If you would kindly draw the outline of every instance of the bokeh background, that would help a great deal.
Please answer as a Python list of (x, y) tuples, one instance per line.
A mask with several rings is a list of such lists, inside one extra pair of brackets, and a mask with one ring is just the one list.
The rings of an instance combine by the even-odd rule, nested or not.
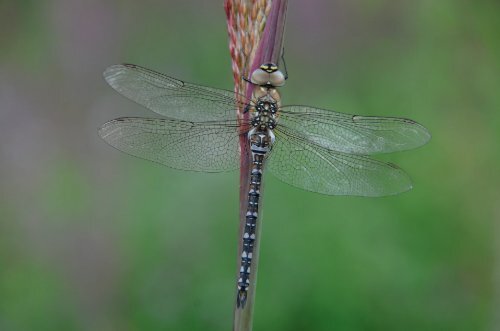
[[(150, 112), (118, 95), (103, 81), (101, 73), (108, 65), (125, 62), (138, 64), (190, 81), (232, 90), (232, 77), (222, 0), (200, 1), (111, 1), (89, 0), (0, 1), (0, 331), (50, 330), (230, 330), (235, 292), (238, 221), (238, 173), (204, 174), (177, 171), (122, 154), (98, 139), (97, 128), (106, 121), (124, 115), (153, 116)], [(286, 104), (307, 104), (350, 113), (409, 117), (427, 126), (434, 136), (424, 148), (382, 157), (402, 166), (413, 178), (415, 189), (399, 196), (378, 199), (324, 196), (298, 190), (266, 175), (265, 209), (254, 330), (500, 330), (500, 244), (497, 239), (500, 219), (500, 60), (499, 1), (411, 0), (290, 1), (285, 42), (289, 80), (282, 92)]]

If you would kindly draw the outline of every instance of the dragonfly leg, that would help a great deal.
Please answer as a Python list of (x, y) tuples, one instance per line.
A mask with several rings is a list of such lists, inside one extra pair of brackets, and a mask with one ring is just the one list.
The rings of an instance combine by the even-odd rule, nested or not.
[(284, 75), (284, 79), (287, 80), (288, 78), (288, 73), (285, 60), (284, 55), (284, 53), (285, 51), (283, 47), (281, 57), (283, 63)]

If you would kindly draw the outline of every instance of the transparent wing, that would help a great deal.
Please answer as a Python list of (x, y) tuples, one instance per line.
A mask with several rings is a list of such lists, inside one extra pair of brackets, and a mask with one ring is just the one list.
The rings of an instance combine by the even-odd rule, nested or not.
[(171, 118), (188, 121), (202, 121), (236, 119), (236, 107), (247, 105), (237, 101), (234, 92), (230, 91), (192, 84), (131, 64), (114, 65), (106, 69), (103, 75), (108, 84), (124, 96), (136, 102), (161, 115)]
[(365, 156), (336, 152), (294, 136), (282, 129), (276, 131), (276, 141), (269, 156), (268, 169), (282, 181), (302, 189), (329, 195), (382, 196), (400, 193), (411, 189), (411, 181), (405, 172), (393, 164), (381, 162)]
[(154, 119), (125, 117), (106, 122), (99, 130), (99, 135), (109, 144), (119, 150), (134, 156), (163, 164), (176, 169), (211, 172), (218, 172), (231, 170), (239, 168), (238, 130), (236, 123), (231, 121), (218, 123), (199, 123), (166, 119)]
[(370, 117), (347, 114), (304, 106), (284, 106), (281, 111), (278, 125), (294, 131), (306, 139), (328, 149), (341, 152), (366, 155), (380, 153), (387, 153), (416, 148), (428, 142), (430, 138), (430, 134), (425, 127), (409, 119), (388, 117)]

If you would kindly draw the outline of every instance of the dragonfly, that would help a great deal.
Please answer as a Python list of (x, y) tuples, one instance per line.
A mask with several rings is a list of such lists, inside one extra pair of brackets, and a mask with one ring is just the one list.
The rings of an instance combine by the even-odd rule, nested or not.
[[(413, 120), (402, 118), (353, 115), (308, 106), (282, 105), (278, 88), (283, 86), (287, 78), (274, 63), (264, 63), (252, 72), (247, 82), (253, 85), (253, 94), (248, 98), (231, 91), (189, 83), (133, 64), (114, 65), (105, 70), (104, 77), (111, 87), (126, 97), (163, 117), (159, 118), (124, 117), (108, 121), (99, 130), (99, 135), (109, 144), (119, 150), (134, 156), (159, 163), (176, 169), (206, 172), (220, 172), (239, 169), (241, 157), (247, 155), (251, 163), (249, 176), (245, 227), (243, 232), (240, 269), (237, 284), (237, 308), (244, 308), (250, 283), (252, 256), (255, 243), (263, 172), (268, 170), (284, 182), (305, 190), (328, 195), (346, 195), (375, 197), (398, 194), (413, 188), (409, 176), (396, 165), (375, 159), (370, 155), (395, 152), (416, 148), (428, 142), (430, 134), (426, 128)], [(238, 141), (241, 135), (248, 136), (248, 144), (243, 149)], [(249, 113), (246, 120), (236, 114), (239, 108)]]

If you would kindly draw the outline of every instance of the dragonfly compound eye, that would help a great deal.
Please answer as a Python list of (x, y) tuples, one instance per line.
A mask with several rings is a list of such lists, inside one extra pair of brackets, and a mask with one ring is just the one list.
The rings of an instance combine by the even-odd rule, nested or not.
[(276, 71), (270, 74), (270, 84), (273, 86), (277, 87), (284, 86), (285, 84), (285, 80), (286, 80), (282, 72), (280, 71)]
[[(251, 77), (250, 81), (254, 84), (261, 86), (274, 86), (274, 85), (271, 80), (271, 75), (272, 75), (277, 72), (279, 73), (277, 65), (273, 63), (265, 63), (260, 66), (260, 67), (253, 71)], [(277, 79), (278, 82), (280, 82), (280, 79)]]

